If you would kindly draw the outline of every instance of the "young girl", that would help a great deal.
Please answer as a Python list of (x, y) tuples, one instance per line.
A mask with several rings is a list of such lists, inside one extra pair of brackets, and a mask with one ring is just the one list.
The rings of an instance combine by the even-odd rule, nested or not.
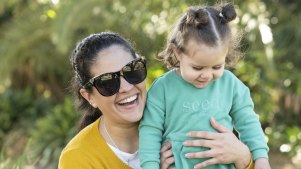
[[(268, 147), (259, 121), (255, 114), (253, 104), (248, 87), (243, 84), (237, 77), (229, 71), (225, 70), (225, 66), (230, 66), (238, 60), (239, 54), (230, 30), (228, 23), (236, 18), (236, 13), (233, 4), (229, 3), (219, 7), (190, 7), (184, 15), (179, 20), (175, 26), (169, 37), (166, 48), (159, 56), (171, 70), (156, 80), (148, 91), (146, 107), (144, 113), (139, 129), (139, 153), (140, 163), (143, 169), (155, 169), (160, 167), (160, 151), (161, 145), (166, 143), (170, 139), (176, 168), (181, 169), (199, 168), (204, 162), (211, 160), (205, 157), (211, 157), (203, 154), (204, 158), (198, 159), (189, 152), (197, 152), (200, 154), (205, 151), (209, 153), (211, 149), (205, 147), (214, 147), (213, 136), (195, 136), (186, 133), (195, 130), (201, 130), (205, 131), (216, 132), (208, 122), (213, 116), (216, 121), (225, 126), (231, 131), (235, 128), (238, 131), (240, 138), (249, 148), (255, 161), (255, 168), (270, 168), (268, 161)], [(234, 162), (227, 164), (218, 164), (207, 167), (213, 169), (230, 169), (235, 168)], [(185, 142), (189, 138), (196, 141), (201, 144), (203, 143), (204, 147), (194, 147), (191, 141)]]

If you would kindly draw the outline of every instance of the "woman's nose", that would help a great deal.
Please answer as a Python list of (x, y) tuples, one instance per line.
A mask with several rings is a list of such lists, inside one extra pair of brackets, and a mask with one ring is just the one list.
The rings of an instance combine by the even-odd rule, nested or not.
[(129, 82), (124, 79), (124, 77), (120, 76), (120, 86), (119, 93), (130, 91), (133, 87), (134, 85), (129, 83)]

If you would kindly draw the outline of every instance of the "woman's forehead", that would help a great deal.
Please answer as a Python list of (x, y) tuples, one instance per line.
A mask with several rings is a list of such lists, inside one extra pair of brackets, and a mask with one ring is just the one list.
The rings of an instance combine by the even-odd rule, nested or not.
[(92, 75), (95, 76), (106, 73), (111, 72), (115, 72), (120, 70), (121, 68), (134, 59), (130, 52), (124, 49), (125, 48), (119, 45), (114, 45), (110, 47), (103, 50), (98, 53), (94, 63), (93, 63), (91, 68), (90, 70)]

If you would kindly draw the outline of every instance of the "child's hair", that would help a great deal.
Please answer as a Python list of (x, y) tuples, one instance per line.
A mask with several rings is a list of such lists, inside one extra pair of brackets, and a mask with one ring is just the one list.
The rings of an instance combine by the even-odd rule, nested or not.
[(223, 43), (228, 45), (229, 51), (226, 57), (226, 66), (231, 66), (235, 64), (241, 56), (242, 54), (239, 50), (239, 44), (241, 36), (232, 37), (231, 30), (227, 23), (236, 18), (236, 12), (232, 3), (228, 3), (213, 7), (207, 7), (195, 6), (189, 7), (187, 11), (182, 15), (174, 26), (168, 37), (166, 46), (164, 50), (159, 54), (157, 58), (162, 61), (169, 68), (174, 68), (179, 67), (179, 63), (175, 56), (174, 51), (175, 49), (179, 52), (186, 53), (185, 48), (187, 44), (188, 40), (192, 39), (198, 42), (212, 47), (217, 46)]

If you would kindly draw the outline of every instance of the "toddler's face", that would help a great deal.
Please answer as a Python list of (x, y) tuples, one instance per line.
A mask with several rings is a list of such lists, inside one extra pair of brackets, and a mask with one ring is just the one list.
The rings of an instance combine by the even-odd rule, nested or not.
[(180, 68), (178, 72), (182, 77), (185, 80), (193, 85), (198, 88), (204, 88), (213, 81), (217, 79), (223, 75), (225, 63), (225, 59), (228, 52), (228, 47), (220, 45), (212, 47), (201, 44), (193, 40), (189, 40), (187, 44), (185, 53), (180, 53), (178, 57), (180, 64)]

